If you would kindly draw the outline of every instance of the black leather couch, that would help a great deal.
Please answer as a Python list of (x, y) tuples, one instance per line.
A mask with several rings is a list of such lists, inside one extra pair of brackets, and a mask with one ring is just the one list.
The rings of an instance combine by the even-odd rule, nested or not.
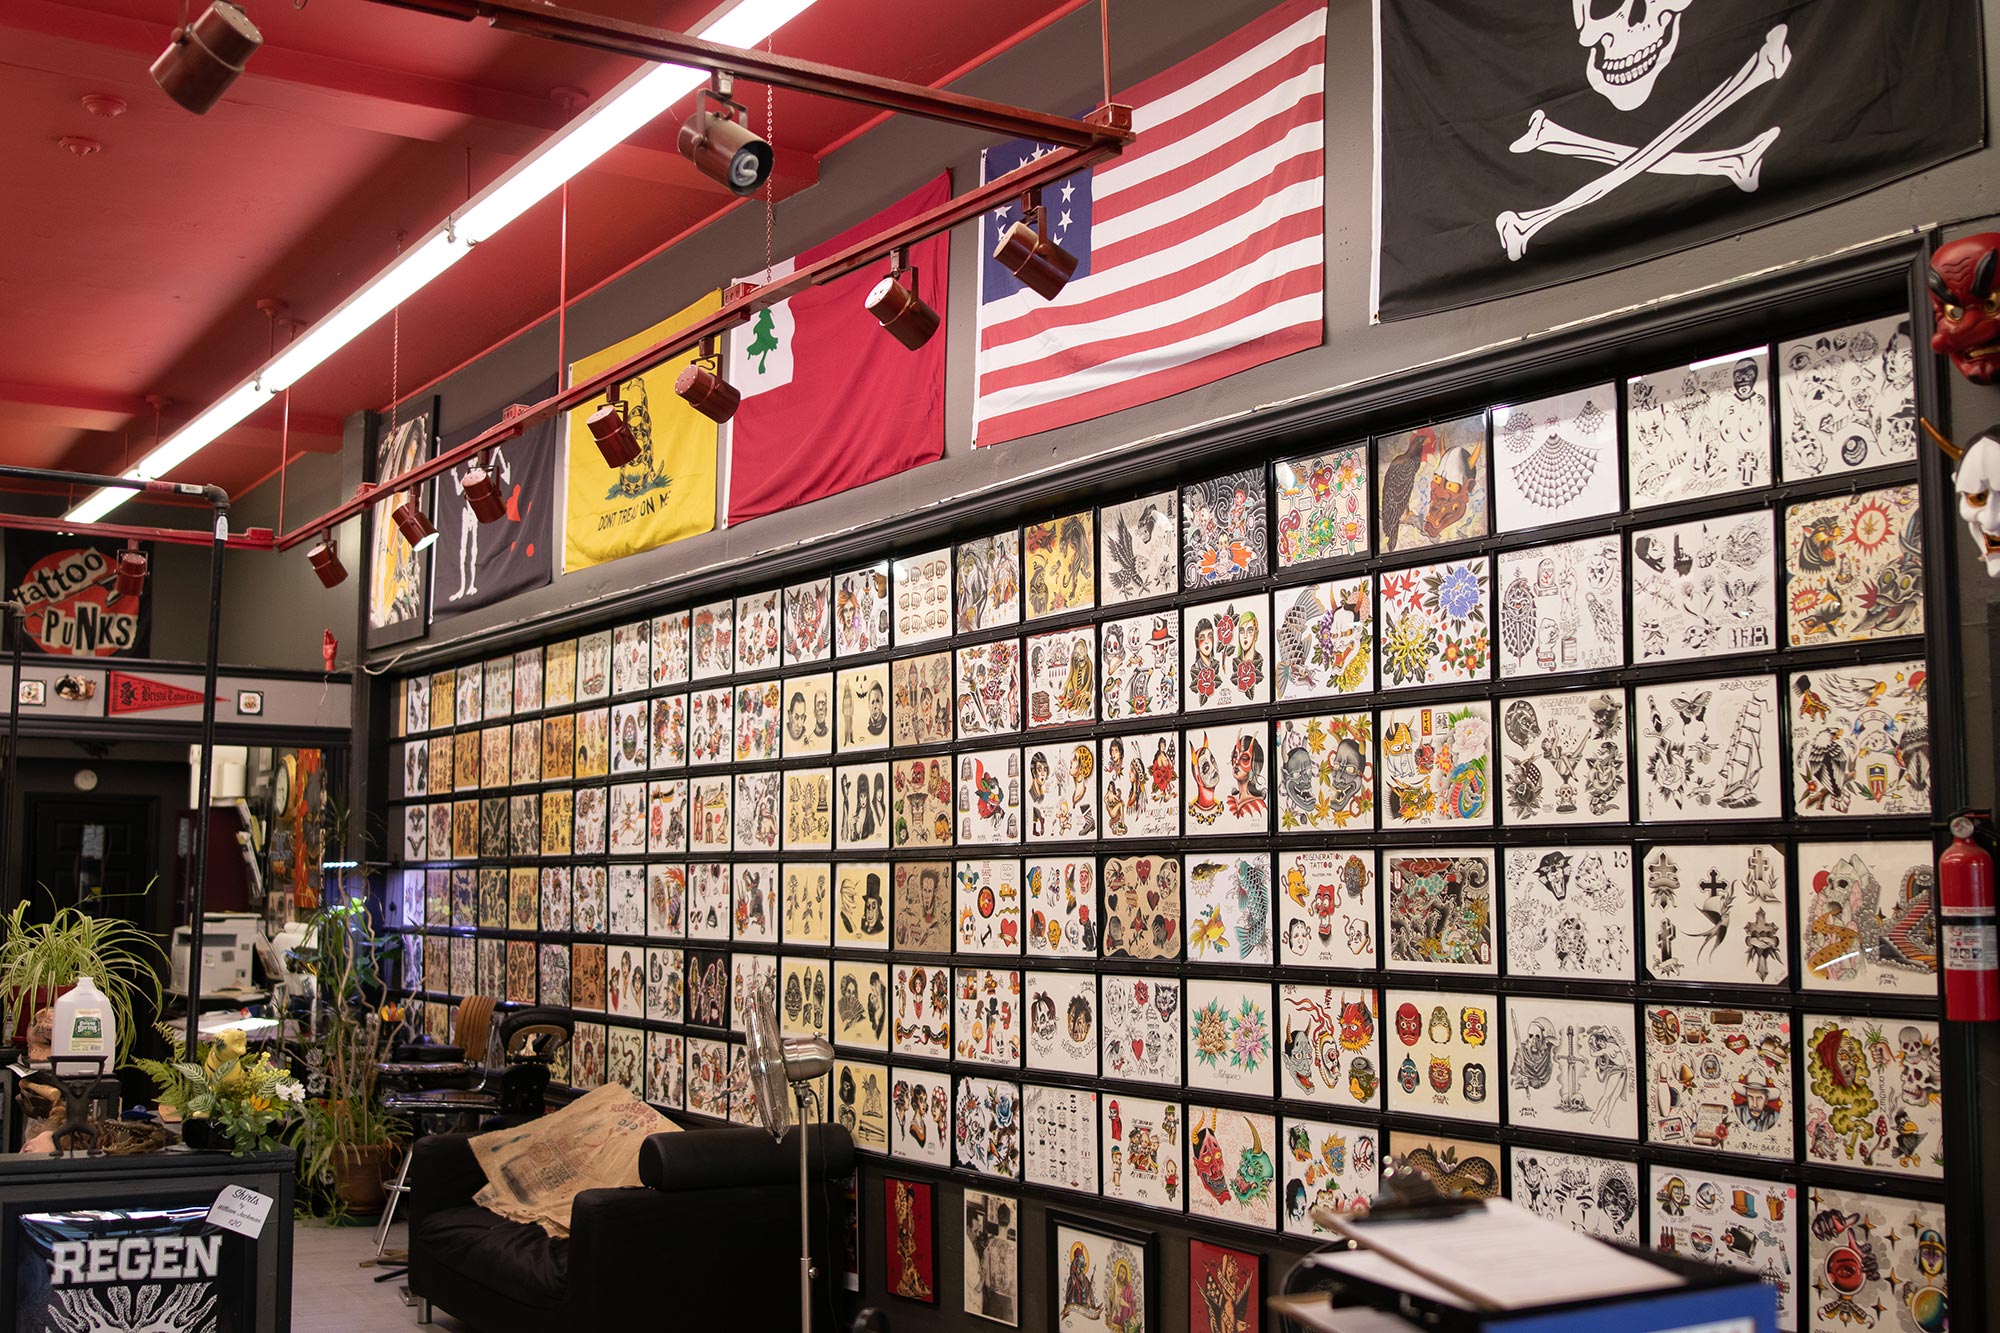
[[(435, 1305), (482, 1333), (561, 1333), (654, 1328), (790, 1330), (798, 1328), (798, 1129), (779, 1144), (763, 1129), (728, 1126), (649, 1135), (640, 1149), (641, 1188), (584, 1190), (574, 1202), (568, 1239), (552, 1238), (537, 1225), (508, 1222), (471, 1201), (486, 1180), (464, 1134), (430, 1136), (416, 1142), (409, 1178), (410, 1290), (423, 1304), (422, 1323)], [(852, 1140), (840, 1126), (813, 1125), (810, 1140), (812, 1254), (820, 1275), (816, 1322), (825, 1323), (832, 1298), (832, 1239), (839, 1234), (842, 1180), (854, 1171)]]

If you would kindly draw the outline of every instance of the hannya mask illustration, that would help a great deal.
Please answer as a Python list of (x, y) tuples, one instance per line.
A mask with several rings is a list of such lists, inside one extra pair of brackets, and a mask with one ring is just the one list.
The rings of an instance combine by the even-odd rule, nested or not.
[(1678, 46), (1682, 12), (1689, 8), (1693, 0), (1573, 0), (1573, 15), (1580, 44), (1589, 50), (1586, 71), (1590, 86), (1620, 111), (1632, 111), (1646, 102), (1657, 79), (1671, 61)]
[(1958, 495), (1959, 512), (1991, 577), (2000, 578), (2000, 426), (1980, 434), (1965, 448), (1959, 460), (1954, 482)]
[(1988, 232), (1964, 237), (1941, 246), (1931, 260), (1927, 278), (1936, 327), (1931, 340), (1933, 350), (1948, 355), (1959, 372), (1972, 383), (1991, 384), (2000, 376), (2000, 233)]
[(1417, 1008), (1413, 1003), (1403, 1002), (1396, 1012), (1395, 1024), (1397, 1035), (1405, 1046), (1414, 1046), (1418, 1040), (1422, 1029), (1422, 1020)]

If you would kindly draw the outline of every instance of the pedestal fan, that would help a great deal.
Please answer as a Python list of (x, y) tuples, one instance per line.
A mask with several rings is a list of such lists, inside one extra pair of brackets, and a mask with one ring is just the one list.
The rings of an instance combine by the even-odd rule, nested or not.
[(744, 1015), (750, 1080), (757, 1099), (760, 1120), (778, 1141), (796, 1124), (799, 1139), (801, 1333), (811, 1333), (814, 1271), (810, 1253), (809, 1208), (808, 1127), (801, 1117), (795, 1120), (789, 1088), (828, 1074), (833, 1060), (833, 1047), (821, 1037), (780, 1038), (773, 982), (766, 977)]

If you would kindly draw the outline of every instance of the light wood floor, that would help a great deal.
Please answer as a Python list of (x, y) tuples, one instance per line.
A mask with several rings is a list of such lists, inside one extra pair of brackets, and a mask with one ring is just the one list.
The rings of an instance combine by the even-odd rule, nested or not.
[[(358, 1265), (375, 1254), (375, 1226), (331, 1227), (303, 1222), (296, 1224), (294, 1235), (293, 1330), (297, 1333), (420, 1333), (416, 1306), (405, 1306), (400, 1297), (401, 1277), (377, 1284), (372, 1280), (387, 1269)], [(427, 1333), (470, 1333), (466, 1326), (439, 1311)], [(392, 1252), (406, 1246), (406, 1228), (399, 1222), (392, 1230), (388, 1246)]]

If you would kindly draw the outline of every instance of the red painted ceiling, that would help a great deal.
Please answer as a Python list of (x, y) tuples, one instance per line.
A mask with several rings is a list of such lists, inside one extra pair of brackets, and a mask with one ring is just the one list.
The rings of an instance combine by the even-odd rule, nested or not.
[[(3, 0), (0, 16), (0, 178), (11, 206), (0, 210), (0, 460), (27, 465), (117, 472), (152, 443), (152, 395), (164, 396), (167, 432), (248, 375), (269, 353), (270, 323), (256, 303), (274, 297), (302, 322), (318, 318), (395, 255), (398, 231), (414, 239), (567, 120), (565, 89), (593, 100), (636, 67), (626, 58), (353, 0), (245, 0), (266, 42), (220, 105), (200, 118), (168, 101), (146, 74), (182, 14), (181, 0)], [(294, 388), (289, 453), (338, 450), (339, 421), (439, 376), (555, 309), (560, 205), (548, 200), (404, 305), (399, 350), (386, 319)], [(1008, 0), (886, 7), (878, 0), (821, 0), (776, 35), (775, 50), (912, 82), (940, 84), (1083, 0)], [(694, 172), (672, 148), (683, 107), (661, 118), (572, 184), (568, 283), (573, 297), (738, 202)], [(773, 111), (781, 196), (817, 180), (818, 158), (879, 119), (867, 107), (780, 92)], [(208, 448), (177, 474), (243, 494), (268, 478), (280, 461), (279, 413), (271, 407)], [(692, 28), (717, 8), (712, 0), (572, 0), (581, 7), (667, 28)], [(85, 108), (93, 93), (123, 99), (125, 111), (108, 119)], [(765, 89), (738, 84), (761, 129)], [(66, 136), (95, 141), (86, 156), (64, 147)]]

